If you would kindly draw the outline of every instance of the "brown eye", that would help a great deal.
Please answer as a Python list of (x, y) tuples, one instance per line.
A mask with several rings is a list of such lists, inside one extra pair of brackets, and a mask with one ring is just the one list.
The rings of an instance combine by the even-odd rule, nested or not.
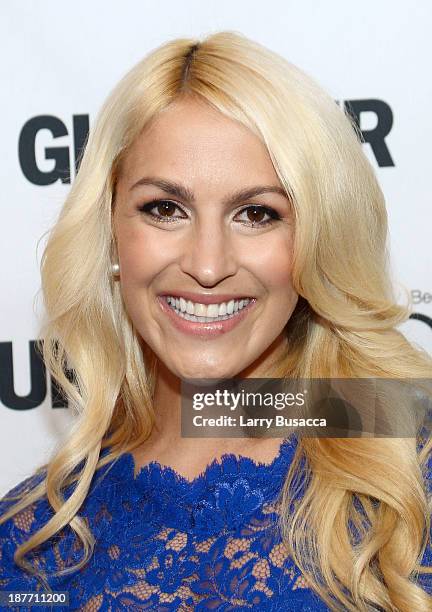
[(280, 215), (273, 209), (265, 206), (257, 205), (250, 205), (241, 210), (239, 214), (244, 216), (240, 223), (255, 228), (266, 226), (276, 221), (281, 219)]
[(176, 205), (172, 202), (168, 201), (162, 201), (158, 203), (157, 203), (155, 207), (160, 214), (162, 216), (171, 217), (176, 209)]
[(174, 202), (169, 200), (155, 200), (139, 207), (138, 210), (147, 215), (155, 221), (163, 223), (166, 222), (174, 222), (179, 219), (184, 219), (185, 217), (174, 214), (176, 210), (183, 212), (181, 208)]
[(252, 222), (253, 223), (259, 223), (262, 221), (266, 214), (263, 208), (253, 207), (252, 206), (247, 209), (247, 214), (248, 220)]

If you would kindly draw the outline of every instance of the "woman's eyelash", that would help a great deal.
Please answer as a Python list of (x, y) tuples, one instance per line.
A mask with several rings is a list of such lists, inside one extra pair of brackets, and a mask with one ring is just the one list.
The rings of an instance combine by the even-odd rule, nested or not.
[[(138, 210), (152, 218), (155, 221), (159, 223), (169, 223), (176, 222), (176, 219), (183, 219), (186, 217), (172, 216), (168, 216), (158, 215), (151, 212), (153, 209), (159, 207), (163, 204), (167, 204), (173, 208), (177, 208), (178, 210), (182, 210), (180, 206), (175, 202), (170, 200), (161, 199), (159, 200), (154, 200), (146, 204), (140, 206)], [(272, 223), (281, 219), (280, 215), (273, 209), (267, 206), (250, 204), (241, 209), (236, 216), (252, 208), (255, 212), (268, 214), (269, 218), (263, 221), (255, 222), (253, 219), (248, 222), (242, 221), (239, 223), (253, 227), (262, 227)]]

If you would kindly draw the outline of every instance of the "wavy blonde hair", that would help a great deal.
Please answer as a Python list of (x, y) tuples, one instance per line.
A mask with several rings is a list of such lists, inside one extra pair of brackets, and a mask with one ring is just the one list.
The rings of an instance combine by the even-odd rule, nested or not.
[[(122, 303), (119, 284), (113, 281), (109, 267), (115, 259), (112, 212), (117, 177), (126, 152), (149, 121), (180, 96), (197, 96), (256, 133), (266, 146), (279, 177), (294, 205), (296, 222), (292, 284), (301, 297), (286, 328), (289, 350), (273, 375), (286, 378), (355, 377), (428, 378), (432, 371), (432, 361), (425, 351), (410, 344), (395, 327), (409, 317), (411, 307), (397, 305), (391, 284), (387, 248), (387, 219), (384, 199), (373, 171), (362, 150), (359, 134), (349, 117), (311, 78), (276, 54), (236, 32), (218, 32), (200, 40), (185, 38), (173, 40), (154, 50), (125, 75), (106, 100), (93, 127), (76, 178), (47, 243), (41, 263), (42, 287), (46, 316), (38, 339), (46, 365), (77, 414), (76, 426), (48, 464), (40, 467), (41, 483), (20, 495), (19, 500), (0, 518), (2, 523), (45, 495), (55, 512), (51, 519), (15, 551), (15, 562), (45, 582), (47, 578), (23, 557), (69, 524), (83, 544), (83, 559), (76, 565), (57, 573), (65, 575), (82, 567), (93, 553), (94, 537), (79, 512), (97, 469), (141, 445), (150, 436), (155, 416), (152, 402), (157, 363), (139, 337)], [(428, 439), (419, 451), (416, 439), (377, 439), (305, 438), (300, 441), (282, 491), (281, 524), (284, 540), (308, 583), (332, 609), (425, 611), (431, 609), (431, 597), (414, 581), (430, 533), (430, 510), (424, 471), (432, 440)], [(294, 494), (300, 469), (307, 477), (307, 486), (299, 501)], [(353, 543), (349, 528), (350, 521), (358, 528), (362, 541)], [(65, 500), (64, 488), (74, 482), (74, 492)], [(111, 450), (101, 460), (100, 451), (109, 446)]]

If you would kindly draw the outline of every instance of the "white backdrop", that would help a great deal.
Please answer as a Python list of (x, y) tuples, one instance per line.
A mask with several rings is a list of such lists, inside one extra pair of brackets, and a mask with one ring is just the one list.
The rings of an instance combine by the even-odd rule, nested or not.
[(388, 204), (394, 278), (412, 292), (416, 302), (414, 311), (419, 318), (408, 321), (401, 328), (411, 340), (432, 351), (432, 329), (430, 143), (432, 136), (429, 105), (432, 98), (430, 71), (432, 52), (432, 4), (427, 0), (413, 2), (389, 0), (363, 0), (360, 4), (339, 0), (266, 0), (225, 0), (141, 1), (75, 0), (71, 3), (46, 0), (42, 2), (3, 0), (0, 9), (0, 23), (2, 91), (1, 168), (1, 216), (0, 419), (0, 495), (46, 461), (70, 425), (68, 409), (53, 407), (49, 379), (45, 385), (43, 371), (31, 368), (30, 347), (37, 334), (41, 309), (37, 296), (40, 284), (39, 263), (46, 231), (56, 217), (74, 178), (75, 151), (106, 96), (123, 74), (153, 48), (173, 37), (200, 36), (222, 29), (237, 30), (285, 56), (319, 81), (337, 101), (356, 101), (366, 139), (379, 145), (363, 144), (364, 150), (375, 168)]

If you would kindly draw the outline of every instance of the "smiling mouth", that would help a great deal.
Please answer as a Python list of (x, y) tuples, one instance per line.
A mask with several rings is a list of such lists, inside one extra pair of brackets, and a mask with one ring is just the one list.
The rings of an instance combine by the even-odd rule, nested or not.
[(179, 317), (192, 322), (201, 323), (209, 323), (218, 322), (237, 317), (247, 306), (251, 302), (255, 300), (251, 298), (243, 298), (240, 300), (232, 300), (218, 304), (195, 304), (182, 298), (176, 298), (172, 296), (163, 296), (163, 298), (169, 306)]

